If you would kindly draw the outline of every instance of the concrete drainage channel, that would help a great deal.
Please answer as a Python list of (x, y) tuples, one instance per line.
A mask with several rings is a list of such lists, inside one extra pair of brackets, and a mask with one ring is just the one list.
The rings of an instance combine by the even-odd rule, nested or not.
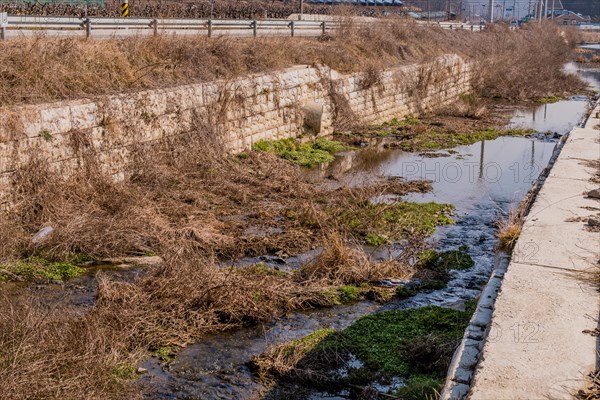
[(507, 269), (510, 259), (507, 254), (501, 254), (494, 270), (491, 278), (482, 292), (475, 312), (465, 332), (463, 339), (452, 360), (447, 380), (441, 395), (440, 399), (456, 400), (466, 398), (469, 391), (471, 382), (480, 357), (484, 342), (489, 339), (490, 328), (494, 304), (502, 283), (502, 279)]
[[(492, 320), (496, 299), (500, 291), (503, 279), (511, 260), (511, 256), (503, 252), (498, 254), (494, 269), (490, 279), (481, 293), (476, 309), (459, 347), (456, 351), (448, 371), (447, 380), (440, 397), (441, 400), (460, 400), (468, 398), (475, 373), (482, 355), (482, 351), (485, 343), (494, 340), (495, 331)], [(565, 134), (555, 148), (547, 167), (542, 172), (523, 202), (527, 214), (529, 212), (536, 198), (559, 156), (570, 134)], [(596, 111), (600, 111), (600, 100), (596, 104)], [(578, 125), (583, 128), (587, 117)], [(593, 103), (590, 111), (594, 110)]]

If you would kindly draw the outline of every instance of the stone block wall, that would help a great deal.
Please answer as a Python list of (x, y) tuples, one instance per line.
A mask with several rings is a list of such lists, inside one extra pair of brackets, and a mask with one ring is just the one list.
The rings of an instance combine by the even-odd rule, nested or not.
[[(446, 55), (424, 64), (403, 66), (377, 73), (344, 75), (325, 67), (298, 66), (268, 74), (249, 76), (235, 80), (194, 84), (175, 87), (45, 104), (0, 108), (0, 194), (9, 194), (11, 178), (17, 168), (28, 163), (33, 155), (47, 160), (59, 174), (68, 174), (80, 164), (80, 146), (92, 147), (104, 171), (118, 178), (125, 175), (132, 146), (141, 143), (150, 143), (170, 136), (193, 131), (200, 123), (212, 127), (220, 142), (232, 153), (250, 148), (257, 140), (295, 137), (307, 133), (323, 136), (333, 133), (335, 118), (350, 118), (362, 123), (373, 124), (429, 110), (456, 100), (460, 94), (470, 91), (470, 65), (455, 55)], [(320, 123), (314, 128), (315, 109)], [(306, 121), (308, 112), (312, 121)]]

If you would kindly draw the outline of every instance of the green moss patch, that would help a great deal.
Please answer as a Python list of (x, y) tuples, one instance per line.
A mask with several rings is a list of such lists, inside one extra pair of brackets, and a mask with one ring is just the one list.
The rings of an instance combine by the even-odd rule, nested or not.
[[(416, 152), (431, 151), (451, 148), (463, 145), (469, 145), (484, 140), (493, 140), (502, 136), (524, 136), (532, 134), (535, 130), (521, 129), (506, 129), (498, 126), (507, 123), (498, 118), (492, 119), (478, 119), (447, 116), (427, 116), (422, 119), (409, 116), (402, 120), (394, 119), (384, 124), (373, 126), (361, 132), (354, 133), (349, 137), (340, 136), (345, 140), (353, 140), (352, 136), (365, 137), (387, 137), (385, 146), (389, 148), (399, 148), (406, 151)], [(554, 100), (552, 97), (544, 100)]]
[(128, 381), (137, 378), (136, 371), (134, 366), (128, 363), (123, 362), (118, 364), (113, 370), (113, 377), (118, 381)]
[(416, 375), (407, 379), (404, 386), (395, 392), (395, 395), (404, 400), (417, 400), (434, 399), (438, 396), (445, 381), (443, 377)]
[(308, 143), (299, 144), (293, 138), (289, 138), (275, 141), (269, 140), (263, 140), (259, 141), (252, 146), (253, 151), (261, 151), (275, 154), (293, 163), (311, 168), (319, 164), (334, 161), (334, 154), (338, 152), (353, 149), (350, 147), (346, 146), (339, 142), (320, 138)]
[(389, 147), (398, 147), (406, 151), (421, 151), (446, 149), (464, 145), (468, 145), (485, 140), (493, 140), (503, 136), (526, 136), (535, 132), (533, 130), (523, 129), (504, 129), (488, 128), (478, 131), (462, 133), (451, 133), (438, 129), (428, 127), (425, 131), (411, 135), (407, 135), (401, 140), (389, 144)]
[(283, 277), (288, 276), (286, 272), (276, 269), (272, 268), (261, 262), (256, 264), (241, 267), (237, 268), (233, 267), (231, 268), (238, 271), (237, 272), (244, 275), (263, 276), (270, 276)]
[[(471, 316), (471, 312), (464, 312), (431, 306), (413, 310), (406, 310), (383, 312), (361, 318), (355, 323), (340, 333), (341, 338), (347, 349), (364, 363), (365, 367), (377, 372), (381, 378), (406, 377), (412, 373), (417, 374), (422, 373), (421, 364), (432, 364), (439, 363), (438, 355), (434, 354), (436, 359), (430, 360), (422, 359), (410, 354), (410, 350), (425, 340), (433, 347), (446, 347), (449, 343), (453, 345), (448, 354), (439, 354), (448, 357), (445, 363), (447, 367), (455, 347), (458, 345)], [(422, 350), (422, 355), (426, 356), (426, 351)]]
[(474, 262), (468, 253), (468, 247), (462, 246), (456, 250), (452, 250), (439, 253), (432, 250), (425, 251), (420, 254), (417, 266), (426, 269), (447, 271), (452, 269), (457, 270), (463, 270), (468, 269), (474, 266)]
[(52, 262), (42, 258), (36, 257), (30, 257), (30, 258), (0, 265), (0, 280), (9, 280), (13, 279), (22, 280), (64, 281), (81, 275), (86, 270), (74, 264), (67, 262)]
[(328, 301), (332, 305), (337, 305), (348, 304), (353, 303), (359, 300), (365, 299), (370, 293), (372, 289), (367, 286), (363, 287), (359, 287), (352, 285), (344, 285), (331, 289), (325, 290), (324, 295)]
[(435, 232), (437, 226), (455, 223), (450, 216), (454, 210), (453, 206), (448, 204), (404, 202), (391, 204), (373, 204), (369, 202), (359, 204), (353, 204), (343, 208), (339, 208), (332, 211), (347, 229), (364, 238), (367, 244), (376, 246), (416, 234), (422, 234), (429, 235)]
[(393, 394), (408, 399), (423, 399), (439, 390), (444, 381), (446, 372), (455, 350), (458, 346), (472, 314), (471, 306), (466, 312), (430, 306), (412, 310), (397, 310), (378, 313), (360, 318), (352, 325), (340, 332), (328, 330), (318, 331), (304, 338), (277, 347), (257, 358), (259, 367), (263, 371), (269, 371), (282, 378), (302, 383), (310, 387), (318, 387), (334, 392), (344, 389), (354, 390), (377, 382), (388, 383), (400, 377), (406, 383)]
[(314, 332), (300, 339), (294, 340), (282, 346), (281, 350), (284, 355), (296, 354), (296, 355), (300, 354), (304, 355), (312, 351), (326, 339), (331, 335), (335, 333), (335, 331), (331, 329), (322, 329)]
[(474, 261), (468, 253), (468, 247), (462, 246), (457, 249), (443, 252), (438, 252), (431, 250), (424, 251), (418, 256), (418, 260), (416, 266), (418, 270), (413, 277), (413, 282), (409, 285), (397, 287), (395, 295), (401, 299), (411, 297), (422, 291), (429, 291), (441, 289), (445, 287), (450, 279), (450, 270), (464, 270), (474, 266)]
[(547, 96), (549, 97), (544, 97), (536, 98), (534, 101), (535, 103), (540, 104), (549, 104), (558, 102), (562, 100), (562, 98), (561, 97), (553, 96)]

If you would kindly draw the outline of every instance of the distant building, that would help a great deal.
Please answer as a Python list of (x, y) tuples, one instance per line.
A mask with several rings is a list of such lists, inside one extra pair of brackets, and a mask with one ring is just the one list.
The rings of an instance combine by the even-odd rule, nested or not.
[(374, 6), (402, 6), (404, 1), (396, 0), (305, 0), (306, 3), (318, 4), (329, 5), (335, 5), (342, 4), (351, 5)]
[(432, 11), (430, 12), (425, 11), (421, 12), (408, 12), (407, 14), (414, 19), (423, 20), (438, 21), (451, 20), (456, 18), (456, 14), (452, 12), (448, 13), (447, 11)]
[(585, 16), (589, 16), (593, 22), (600, 22), (600, 0), (561, 0), (562, 7), (567, 10), (570, 10), (574, 12)]
[(556, 11), (553, 17), (552, 17), (551, 13), (548, 17), (549, 19), (553, 19), (556, 24), (563, 25), (575, 25), (588, 24), (592, 21), (590, 16), (584, 16), (571, 11), (565, 10), (559, 10), (561, 11)]

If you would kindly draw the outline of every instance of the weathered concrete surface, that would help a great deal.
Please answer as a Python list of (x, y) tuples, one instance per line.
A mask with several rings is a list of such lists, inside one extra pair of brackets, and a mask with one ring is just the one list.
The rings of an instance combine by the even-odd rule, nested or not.
[[(600, 257), (600, 233), (589, 231), (585, 225), (588, 217), (598, 214), (600, 200), (585, 198), (584, 193), (600, 186), (591, 182), (593, 170), (587, 162), (600, 159), (600, 119), (590, 118), (585, 128), (577, 128), (572, 131), (558, 159), (540, 192), (528, 216), (497, 298), (490, 331), (471, 387), (469, 399), (572, 399), (574, 393), (585, 387), (585, 376), (597, 367), (597, 338), (588, 333), (597, 327), (600, 310), (598, 290), (592, 283), (589, 274), (597, 271)], [(592, 115), (600, 110), (600, 105)]]
[(374, 124), (433, 109), (456, 100), (471, 89), (471, 67), (457, 55), (446, 55), (426, 63), (401, 66), (384, 71), (375, 79), (359, 73), (346, 75), (326, 67), (299, 66), (266, 74), (247, 76), (231, 81), (218, 81), (54, 103), (0, 108), (0, 206), (3, 202), (2, 194), (10, 191), (10, 176), (34, 157), (47, 161), (57, 173), (67, 175), (77, 169), (84, 155), (92, 153), (105, 172), (119, 178), (126, 178), (133, 151), (183, 133), (202, 134), (197, 129), (209, 125), (217, 139), (232, 153), (250, 148), (258, 140), (296, 137), (305, 133), (323, 135), (332, 134), (336, 118)]

